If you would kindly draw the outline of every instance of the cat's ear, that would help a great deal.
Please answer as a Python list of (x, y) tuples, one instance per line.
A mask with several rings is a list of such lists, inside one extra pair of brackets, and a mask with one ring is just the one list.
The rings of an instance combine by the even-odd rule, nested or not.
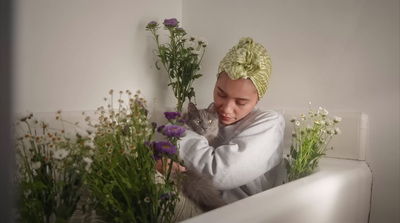
[(207, 109), (208, 111), (213, 113), (216, 112), (215, 105), (215, 104), (213, 101), (208, 107)]
[(194, 103), (190, 102), (189, 101), (188, 108), (188, 113), (189, 117), (193, 114), (197, 113), (198, 111), (198, 110), (195, 105)]

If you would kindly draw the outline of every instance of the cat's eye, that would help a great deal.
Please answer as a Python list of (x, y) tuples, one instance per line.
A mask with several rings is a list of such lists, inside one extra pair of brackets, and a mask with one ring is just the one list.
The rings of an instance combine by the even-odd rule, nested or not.
[(198, 125), (200, 124), (200, 120), (194, 120), (195, 124)]
[(214, 120), (208, 120), (208, 122), (210, 125), (213, 121)]

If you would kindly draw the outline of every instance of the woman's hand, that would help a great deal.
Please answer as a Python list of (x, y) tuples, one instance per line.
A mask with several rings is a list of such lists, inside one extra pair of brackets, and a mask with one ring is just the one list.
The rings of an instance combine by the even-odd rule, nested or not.
[[(160, 173), (164, 173), (163, 168), (164, 163), (167, 162), (167, 168), (171, 167), (170, 166), (171, 161), (172, 160), (163, 158), (159, 160), (158, 160), (156, 164), (156, 168)], [(181, 172), (186, 171), (186, 168), (183, 166), (179, 165), (179, 163), (173, 162), (172, 167), (172, 172), (177, 172), (178, 168), (180, 171)]]

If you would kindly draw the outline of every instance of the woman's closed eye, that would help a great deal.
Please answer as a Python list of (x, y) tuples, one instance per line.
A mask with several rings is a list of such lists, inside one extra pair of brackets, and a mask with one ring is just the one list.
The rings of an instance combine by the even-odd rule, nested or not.
[(247, 103), (243, 103), (237, 102), (236, 104), (239, 106), (245, 106), (246, 104)]
[(227, 96), (223, 93), (219, 91), (218, 90), (217, 94), (219, 97), (224, 98)]

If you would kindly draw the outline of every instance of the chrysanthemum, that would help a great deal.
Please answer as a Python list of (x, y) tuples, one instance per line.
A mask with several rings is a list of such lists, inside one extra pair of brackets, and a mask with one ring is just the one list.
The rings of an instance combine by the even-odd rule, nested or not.
[(176, 18), (173, 18), (169, 19), (165, 19), (164, 21), (164, 25), (167, 27), (176, 27), (178, 24), (179, 23), (177, 19)]
[(183, 126), (175, 125), (169, 125), (164, 128), (164, 133), (165, 135), (178, 138), (183, 137), (186, 130)]
[(160, 153), (171, 154), (175, 154), (177, 153), (177, 149), (171, 142), (167, 141), (162, 141), (160, 142), (154, 142), (154, 145), (156, 152)]

